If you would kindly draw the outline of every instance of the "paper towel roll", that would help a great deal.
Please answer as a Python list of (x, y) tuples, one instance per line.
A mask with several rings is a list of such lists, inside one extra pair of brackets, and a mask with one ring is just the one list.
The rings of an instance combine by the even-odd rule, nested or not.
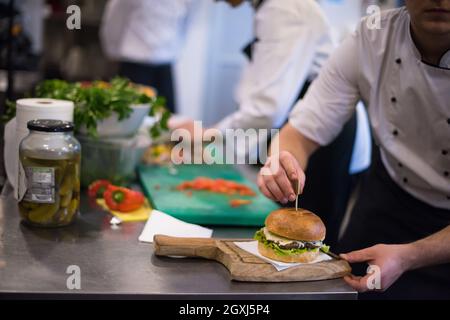
[(68, 121), (73, 122), (74, 103), (70, 101), (47, 99), (21, 99), (16, 102), (16, 107), (17, 111), (16, 114), (18, 129), (27, 130), (27, 123), (32, 120), (41, 119), (46, 119)]
[(13, 187), (17, 196), (18, 176), (19, 148), (20, 143), (28, 134), (27, 123), (32, 120), (44, 119), (68, 121), (73, 122), (74, 106), (73, 102), (69, 101), (49, 99), (21, 99), (16, 102), (16, 118), (10, 121), (5, 128), (5, 153), (4, 151), (6, 173), (9, 181)]

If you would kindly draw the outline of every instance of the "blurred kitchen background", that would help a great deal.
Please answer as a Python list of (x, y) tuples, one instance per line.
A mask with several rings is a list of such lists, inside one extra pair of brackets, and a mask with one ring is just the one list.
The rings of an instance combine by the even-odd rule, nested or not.
[[(0, 115), (3, 114), (6, 99), (14, 100), (27, 95), (38, 82), (44, 79), (59, 78), (71, 81), (103, 79), (107, 80), (117, 74), (118, 64), (108, 59), (102, 49), (99, 35), (103, 16), (107, 0), (0, 0)], [(183, 43), (176, 61), (174, 71), (176, 87), (176, 109), (179, 114), (203, 120), (206, 125), (212, 124), (235, 110), (234, 91), (242, 69), (248, 61), (241, 50), (253, 39), (252, 20), (254, 12), (248, 2), (235, 10), (225, 3), (212, 0), (195, 0), (188, 13), (187, 22), (183, 29)], [(372, 0), (319, 0), (332, 25), (335, 39), (339, 41), (352, 31), (370, 4), (380, 4), (384, 9), (400, 5), (401, 1), (393, 0), (378, 1)], [(74, 4), (81, 8), (81, 30), (70, 30), (66, 27), (67, 7)], [(2, 165), (0, 169), (0, 185), (4, 182)], [(3, 143), (3, 127), (1, 131)]]

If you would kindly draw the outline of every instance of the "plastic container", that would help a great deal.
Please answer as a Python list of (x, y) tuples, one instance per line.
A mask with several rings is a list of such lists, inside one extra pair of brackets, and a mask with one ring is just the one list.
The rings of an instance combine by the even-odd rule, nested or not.
[(78, 141), (73, 136), (74, 127), (72, 123), (56, 120), (35, 120), (28, 122), (29, 135), (22, 140), (19, 149), (19, 157), (20, 161), (19, 170), (19, 209), (23, 222), (30, 225), (41, 227), (59, 227), (71, 224), (75, 219), (79, 210), (80, 198), (80, 177), (81, 147)]
[(124, 185), (136, 179), (136, 169), (139, 164), (148, 145), (146, 144), (143, 145), (138, 143), (138, 136), (131, 139), (98, 139), (81, 136), (77, 136), (83, 148), (83, 156), (81, 170), (81, 183), (83, 187), (88, 187), (94, 180), (104, 179), (108, 180), (115, 184)]

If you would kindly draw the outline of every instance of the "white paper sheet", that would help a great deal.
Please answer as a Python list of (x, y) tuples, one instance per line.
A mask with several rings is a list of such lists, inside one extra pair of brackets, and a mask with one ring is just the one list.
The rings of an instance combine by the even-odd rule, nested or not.
[[(258, 241), (254, 241), (250, 242), (235, 242), (234, 244), (245, 251), (246, 251), (271, 264), (278, 270), (276, 271), (281, 271), (303, 264), (301, 263), (286, 263), (272, 260), (261, 255), (258, 250)], [(324, 261), (332, 260), (332, 258), (324, 253), (320, 253), (317, 259), (308, 264), (316, 263)]]
[(213, 230), (196, 225), (184, 222), (169, 215), (157, 210), (153, 210), (139, 238), (139, 241), (144, 242), (152, 243), (155, 235), (165, 235), (175, 237), (206, 238), (210, 238), (212, 236)]

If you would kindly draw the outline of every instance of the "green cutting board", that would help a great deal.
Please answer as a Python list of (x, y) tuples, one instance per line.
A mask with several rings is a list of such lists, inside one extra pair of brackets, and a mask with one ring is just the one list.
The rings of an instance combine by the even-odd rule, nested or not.
[[(266, 217), (270, 212), (279, 208), (277, 204), (266, 198), (259, 192), (257, 186), (243, 177), (233, 166), (227, 165), (182, 165), (172, 168), (157, 166), (139, 166), (138, 172), (144, 191), (155, 209), (162, 211), (184, 221), (197, 224), (210, 225), (245, 226), (263, 226)], [(193, 180), (198, 177), (206, 177), (216, 179), (220, 178), (245, 184), (255, 191), (257, 197), (232, 196), (201, 191), (193, 191), (191, 197), (184, 192), (176, 190), (176, 186), (185, 181)], [(252, 204), (236, 208), (232, 208), (228, 202), (233, 199), (252, 199)]]

